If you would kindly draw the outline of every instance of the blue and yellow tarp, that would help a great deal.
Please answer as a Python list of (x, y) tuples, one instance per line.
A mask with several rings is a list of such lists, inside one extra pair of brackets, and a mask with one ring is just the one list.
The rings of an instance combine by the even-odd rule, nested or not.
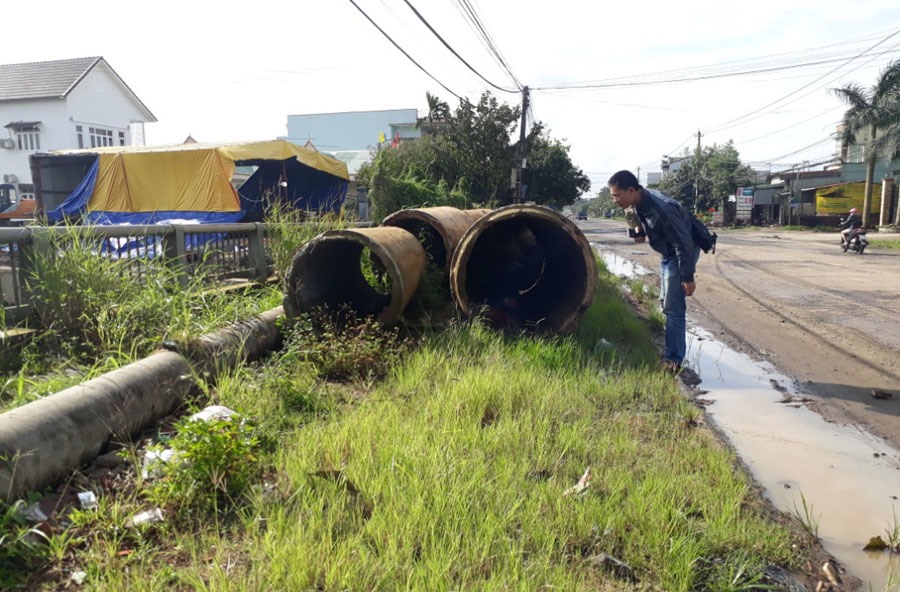
[[(61, 151), (60, 154), (96, 154), (97, 158), (80, 184), (59, 207), (46, 213), (51, 222), (83, 215), (91, 222), (147, 224), (176, 219), (204, 222), (236, 222), (250, 215), (259, 217), (266, 204), (274, 200), (281, 200), (301, 209), (316, 211), (336, 211), (343, 203), (349, 178), (345, 164), (311, 149), (298, 146), (286, 141), (276, 140), (228, 145), (187, 144), (163, 147), (113, 147), (74, 151)], [(238, 192), (231, 184), (237, 163), (256, 165), (257, 170)]]

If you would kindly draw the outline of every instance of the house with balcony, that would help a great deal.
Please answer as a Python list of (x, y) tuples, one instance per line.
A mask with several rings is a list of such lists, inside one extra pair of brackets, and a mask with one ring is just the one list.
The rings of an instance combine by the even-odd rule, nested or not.
[(32, 154), (54, 150), (143, 144), (143, 124), (157, 121), (152, 113), (102, 56), (49, 61), (0, 65), (0, 179), (17, 186), (19, 194), (27, 197), (34, 192), (29, 158)]

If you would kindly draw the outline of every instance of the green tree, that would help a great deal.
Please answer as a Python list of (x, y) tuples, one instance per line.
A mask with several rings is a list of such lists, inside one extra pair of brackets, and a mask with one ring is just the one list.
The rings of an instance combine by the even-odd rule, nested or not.
[(695, 211), (703, 211), (720, 205), (723, 198), (734, 193), (739, 186), (745, 185), (753, 180), (754, 173), (751, 167), (741, 164), (739, 154), (730, 139), (725, 145), (704, 146), (697, 150), (684, 152), (685, 159), (677, 170), (663, 178), (659, 184), (659, 190), (669, 195)]
[(857, 143), (864, 136), (866, 171), (864, 200), (862, 216), (863, 225), (867, 224), (871, 206), (875, 165), (879, 156), (894, 155), (900, 142), (900, 61), (891, 61), (880, 74), (874, 85), (868, 89), (854, 83), (832, 90), (850, 108), (844, 113), (841, 138), (844, 147)]
[[(371, 163), (361, 168), (357, 175), (358, 181), (369, 188), (374, 217), (385, 215), (401, 207), (462, 204), (469, 208), (478, 205), (505, 205), (512, 202), (510, 175), (517, 162), (517, 145), (511, 139), (519, 124), (520, 108), (499, 103), (490, 93), (484, 93), (476, 105), (462, 100), (455, 111), (448, 115), (443, 103), (435, 96), (427, 94), (429, 109), (429, 132), (413, 142), (405, 142), (394, 148), (382, 149)], [(528, 163), (523, 179), (528, 188), (526, 200), (558, 207), (571, 203), (583, 192), (589, 190), (589, 181), (582, 171), (571, 163), (568, 146), (549, 137), (542, 124), (537, 121), (524, 139)]]
[(558, 208), (574, 203), (582, 194), (590, 190), (590, 180), (581, 170), (573, 165), (569, 156), (569, 147), (541, 133), (533, 139), (528, 152), (528, 164), (522, 176), (527, 187), (526, 199)]

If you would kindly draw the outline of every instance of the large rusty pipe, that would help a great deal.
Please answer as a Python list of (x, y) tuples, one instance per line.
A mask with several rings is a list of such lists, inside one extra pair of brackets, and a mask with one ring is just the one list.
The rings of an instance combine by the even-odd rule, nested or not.
[[(426, 254), (418, 239), (408, 231), (397, 227), (377, 227), (326, 231), (306, 243), (295, 255), (288, 269), (285, 279), (284, 312), (289, 320), (323, 307), (336, 310), (346, 305), (359, 316), (374, 316), (378, 322), (388, 325), (398, 322), (405, 308), (415, 292), (426, 266)], [(362, 266), (369, 263), (386, 273), (390, 283), (389, 290), (381, 291), (365, 277)], [(368, 249), (371, 262), (363, 259), (364, 249)]]
[(591, 304), (597, 283), (597, 269), (590, 244), (577, 226), (567, 218), (546, 207), (531, 205), (512, 205), (495, 210), (481, 218), (468, 229), (460, 241), (451, 261), (450, 286), (456, 306), (466, 316), (482, 315), (495, 326), (506, 328), (527, 328), (554, 333), (566, 333), (575, 328), (584, 312)]
[(448, 206), (439, 206), (424, 208), (414, 208), (398, 211), (388, 216), (383, 220), (382, 225), (403, 228), (415, 236), (422, 243), (429, 260), (439, 268), (449, 273), (449, 262), (459, 241), (471, 225), (492, 210), (488, 209), (471, 209), (463, 210)]
[(0, 499), (11, 501), (29, 491), (45, 487), (65, 477), (68, 473), (97, 456), (109, 442), (116, 440), (126, 441), (174, 410), (196, 386), (192, 377), (196, 370), (216, 371), (258, 358), (275, 345), (278, 336), (277, 319), (283, 315), (280, 306), (258, 316), (202, 336), (187, 347), (186, 356), (170, 351), (160, 351), (138, 361), (71, 388), (0, 414)]

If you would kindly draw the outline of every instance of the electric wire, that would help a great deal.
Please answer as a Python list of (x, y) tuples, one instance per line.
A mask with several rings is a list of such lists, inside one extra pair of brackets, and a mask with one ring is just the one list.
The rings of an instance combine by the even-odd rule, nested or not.
[(499, 65), (510, 77), (513, 81), (517, 89), (521, 90), (523, 86), (514, 74), (482, 22), (476, 10), (469, 0), (454, 0), (457, 8), (481, 42), (494, 59)]
[[(858, 43), (882, 37), (884, 33), (894, 31), (891, 29), (844, 41), (807, 49), (773, 54), (752, 58), (746, 58), (697, 66), (652, 72), (643, 74), (617, 77), (588, 81), (551, 84), (535, 87), (535, 90), (558, 90), (604, 88), (616, 87), (620, 83), (630, 86), (644, 84), (658, 84), (698, 79), (769, 71), (768, 65), (774, 71), (798, 67), (807, 67), (839, 61), (857, 53), (857, 49), (850, 49), (837, 52), (815, 53), (819, 50)], [(796, 56), (795, 60), (806, 60), (798, 62), (784, 60), (788, 56)], [(659, 76), (666, 76), (663, 80), (652, 80)]]
[(458, 99), (462, 101), (462, 97), (453, 91), (422, 66), (382, 29), (354, 0), (348, 1), (389, 41), (406, 57), (423, 72), (448, 92)]
[(409, 0), (403, 0), (410, 9), (418, 18), (445, 47), (471, 71), (489, 85), (497, 90), (513, 94), (517, 94), (517, 91), (504, 88), (490, 81), (466, 61), (432, 26), (424, 17), (412, 4)]
[[(796, 94), (835, 72), (844, 66), (861, 57), (898, 34), (900, 34), (900, 29), (897, 29), (873, 45), (847, 60), (839, 66), (822, 75), (787, 94), (749, 113), (719, 125), (708, 129), (707, 132), (713, 132), (722, 131), (731, 127), (738, 122), (748, 123), (748, 119), (757, 115), (764, 115), (763, 111), (775, 105)], [(795, 101), (802, 97), (808, 95), (802, 95), (801, 97), (797, 97)], [(788, 104), (792, 102), (782, 104), (781, 106)], [(815, 92), (818, 88), (811, 91)]]

